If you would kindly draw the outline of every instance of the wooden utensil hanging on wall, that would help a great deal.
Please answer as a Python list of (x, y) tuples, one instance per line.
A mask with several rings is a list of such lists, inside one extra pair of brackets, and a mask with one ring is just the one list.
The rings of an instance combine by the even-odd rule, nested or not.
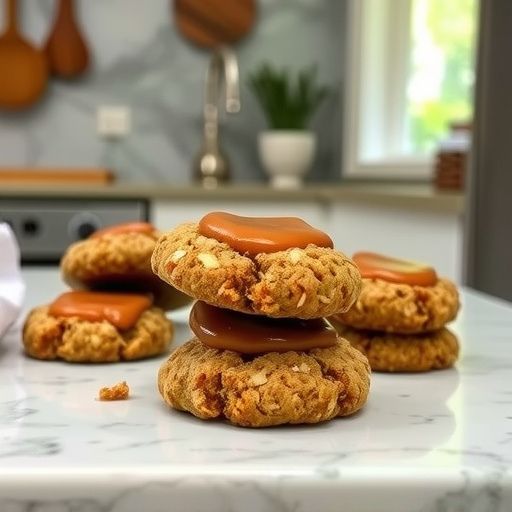
[(199, 46), (207, 48), (214, 48), (224, 44), (233, 44), (246, 36), (254, 24), (256, 16), (256, 0), (173, 0), (174, 10), (174, 19), (177, 27), (185, 38)]
[(71, 79), (82, 75), (87, 69), (89, 65), (89, 51), (79, 27), (75, 12), (73, 0), (60, 0), (54, 25), (45, 46), (45, 52), (47, 56), (51, 73), (58, 77), (66, 79)]
[(6, 0), (5, 5), (6, 21), (6, 28), (4, 33), (0, 38), (0, 108), (8, 110), (20, 110), (33, 104), (41, 97), (46, 88), (48, 71), (44, 54), (22, 37), (18, 30), (17, 15), (17, 0)]

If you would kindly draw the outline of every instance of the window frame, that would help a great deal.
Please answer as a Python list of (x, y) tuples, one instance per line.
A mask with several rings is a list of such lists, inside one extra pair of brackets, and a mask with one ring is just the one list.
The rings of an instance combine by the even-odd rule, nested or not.
[[(347, 34), (346, 75), (344, 96), (342, 170), (343, 177), (350, 179), (369, 179), (427, 181), (433, 176), (434, 156), (407, 156), (399, 153), (405, 131), (406, 86), (409, 74), (410, 33), (412, 0), (348, 0), (347, 11)], [(391, 152), (396, 151), (396, 156), (382, 156), (383, 148)], [(371, 154), (363, 156), (364, 151)], [(363, 152), (363, 142), (366, 146)]]

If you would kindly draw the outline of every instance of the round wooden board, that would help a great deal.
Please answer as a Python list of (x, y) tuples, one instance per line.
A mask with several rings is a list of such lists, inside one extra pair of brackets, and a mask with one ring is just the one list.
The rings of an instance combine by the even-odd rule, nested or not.
[(174, 19), (177, 27), (183, 37), (197, 45), (207, 48), (214, 48), (224, 44), (234, 44), (248, 34), (255, 21), (256, 15), (256, 0), (174, 0)]

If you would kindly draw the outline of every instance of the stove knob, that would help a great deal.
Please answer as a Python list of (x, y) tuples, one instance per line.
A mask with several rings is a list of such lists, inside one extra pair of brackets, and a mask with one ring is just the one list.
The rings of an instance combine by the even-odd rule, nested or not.
[(69, 236), (73, 241), (86, 239), (93, 233), (103, 225), (99, 217), (91, 212), (86, 211), (78, 213), (71, 218), (68, 225), (68, 232)]
[(39, 233), (40, 229), (40, 225), (38, 221), (37, 220), (32, 218), (27, 218), (29, 219), (24, 220), (22, 224), (22, 231), (24, 235), (31, 236), (35, 236)]
[(94, 224), (91, 222), (84, 222), (77, 226), (77, 235), (80, 240), (83, 240), (87, 238), (98, 229), (98, 226)]

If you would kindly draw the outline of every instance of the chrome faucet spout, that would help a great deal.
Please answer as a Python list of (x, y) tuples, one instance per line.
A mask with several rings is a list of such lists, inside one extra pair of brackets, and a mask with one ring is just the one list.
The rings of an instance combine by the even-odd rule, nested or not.
[(225, 88), (226, 112), (231, 113), (237, 113), (240, 109), (239, 74), (236, 57), (232, 50), (226, 47), (221, 47), (213, 53), (208, 69), (206, 78), (205, 97), (205, 106), (211, 106), (217, 108), (219, 101), (221, 79), (224, 78)]
[(201, 181), (204, 186), (213, 187), (229, 179), (229, 164), (227, 158), (220, 149), (219, 140), (219, 106), (221, 94), (221, 85), (224, 84), (225, 92), (225, 109), (227, 113), (237, 113), (240, 109), (239, 74), (237, 59), (233, 51), (226, 47), (221, 47), (213, 53), (207, 70), (204, 94), (204, 135), (203, 144), (195, 165), (195, 177)]

